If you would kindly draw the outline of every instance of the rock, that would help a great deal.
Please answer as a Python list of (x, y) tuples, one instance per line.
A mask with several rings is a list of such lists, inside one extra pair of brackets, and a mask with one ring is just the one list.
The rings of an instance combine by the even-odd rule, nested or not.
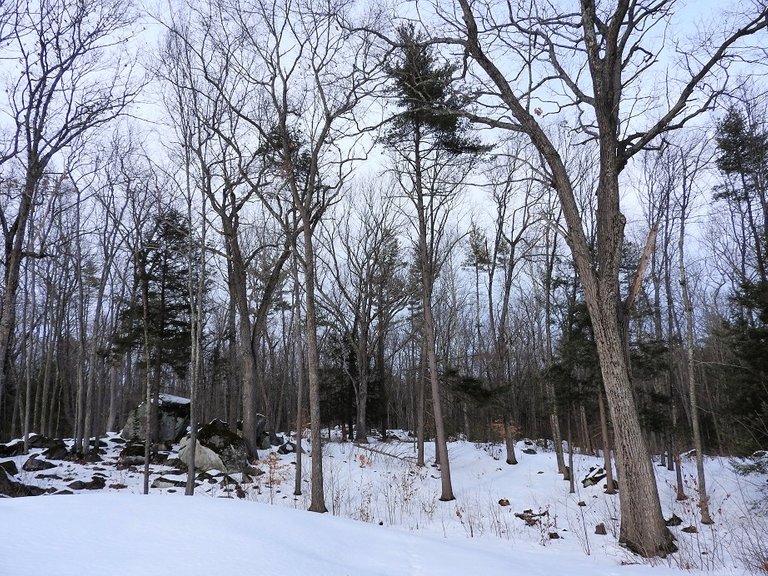
[(601, 467), (591, 466), (585, 478), (581, 481), (584, 488), (591, 486), (596, 485), (601, 481), (606, 478), (607, 475), (605, 470)]
[(18, 469), (16, 463), (12, 460), (9, 460), (0, 462), (0, 468), (4, 469), (8, 474), (10, 476), (14, 476), (18, 474)]
[(668, 526), (678, 526), (682, 524), (682, 519), (675, 514), (673, 514), (671, 518), (665, 520), (665, 525)]
[(177, 488), (186, 486), (186, 480), (166, 478), (166, 477), (161, 476), (152, 481), (152, 488)]
[(692, 525), (689, 525), (681, 530), (682, 532), (689, 533), (698, 533), (698, 531), (696, 527)]
[(559, 534), (556, 532), (549, 532), (548, 535), (550, 539), (559, 539), (561, 538)]
[(498, 502), (500, 506), (505, 507), (510, 505), (509, 499), (503, 498), (498, 501)]
[(11, 478), (3, 467), (0, 467), (0, 495), (8, 497), (16, 497), (37, 496), (43, 494), (45, 490), (35, 486), (29, 486), (16, 481)]
[(284, 444), (286, 440), (282, 437), (273, 432), (269, 432), (269, 437), (271, 446), (280, 446)]
[[(197, 436), (198, 443), (212, 451), (219, 456), (223, 466), (222, 470), (231, 473), (241, 472), (248, 465), (247, 456), (247, 449), (244, 439), (236, 433), (230, 431), (225, 422), (215, 419), (198, 430)], [(269, 442), (268, 434), (264, 433), (263, 437)], [(263, 423), (266, 425), (266, 418)]]
[(64, 444), (63, 440), (49, 438), (38, 434), (30, 435), (29, 444), (29, 448), (42, 448), (46, 449), (61, 445), (62, 447)]
[[(176, 468), (181, 473), (185, 473), (187, 470), (187, 466), (186, 462), (180, 458), (176, 457), (174, 458), (169, 458), (165, 461), (165, 465)], [(182, 439), (181, 443), (184, 443), (185, 439)]]
[[(297, 449), (297, 445), (291, 441), (287, 441), (278, 448), (277, 452), (284, 455), (292, 453), (295, 453)], [(303, 453), (303, 448), (302, 451)]]
[(257, 414), (255, 420), (255, 435), (257, 439), (257, 449), (262, 450), (269, 450), (272, 446), (271, 435), (267, 428), (267, 418), (262, 414)]
[(42, 454), (42, 456), (50, 460), (63, 460), (67, 458), (69, 452), (65, 444), (62, 440), (58, 440), (54, 445), (48, 446), (46, 450)]
[(90, 463), (103, 462), (101, 457), (96, 450), (91, 450), (88, 454), (84, 455), (82, 459), (85, 462)]
[[(117, 462), (125, 466), (139, 466), (144, 463), (144, 442), (128, 442), (123, 448), (117, 458)], [(154, 450), (150, 450), (149, 457), (150, 464), (151, 463), (157, 464), (158, 454)]]
[(525, 454), (533, 455), (538, 453), (537, 452), (535, 449), (531, 448), (525, 448), (521, 451)]
[(600, 523), (596, 525), (595, 530), (595, 534), (598, 535), (607, 535), (607, 531), (605, 526), (604, 523)]
[(45, 470), (56, 467), (58, 465), (37, 458), (37, 455), (31, 457), (23, 464), (22, 469), (26, 471), (33, 472)]
[(217, 483), (216, 476), (221, 475), (224, 473), (216, 474), (212, 474), (207, 471), (204, 471), (196, 476), (196, 480), (203, 481), (210, 483)]
[[(196, 442), (195, 455), (195, 470), (207, 471), (213, 469), (218, 470), (223, 470), (225, 466), (218, 454), (211, 449), (203, 445), (199, 442)], [(190, 438), (187, 436), (181, 440), (178, 459), (184, 463), (185, 467), (187, 462)]]
[(585, 507), (587, 506), (586, 502), (582, 501), (580, 501), (576, 504), (581, 507)]
[(68, 484), (68, 488), (75, 490), (90, 490), (103, 489), (106, 484), (105, 480), (102, 476), (98, 475), (94, 475), (90, 482), (85, 482), (78, 480)]
[(24, 445), (23, 441), (19, 440), (13, 443), (5, 444), (0, 444), (0, 458), (5, 458), (18, 456), (23, 455), (24, 449)]
[[(189, 424), (190, 404), (189, 399), (164, 394), (160, 394), (159, 398), (158, 411), (159, 424), (158, 435), (158, 441), (166, 443), (176, 443), (183, 437)], [(126, 423), (121, 432), (121, 437), (126, 440), (138, 440), (143, 441), (145, 437), (146, 409), (144, 402), (129, 413)]]
[(37, 480), (38, 479), (60, 480), (64, 479), (60, 476), (61, 475), (50, 473), (52, 474), (42, 473), (41, 473), (36, 475)]

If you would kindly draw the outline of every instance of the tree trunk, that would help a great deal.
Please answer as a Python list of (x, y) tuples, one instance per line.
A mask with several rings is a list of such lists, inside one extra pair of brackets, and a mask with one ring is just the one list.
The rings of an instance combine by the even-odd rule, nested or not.
[(425, 396), (426, 380), (427, 373), (426, 368), (426, 344), (424, 339), (422, 343), (416, 380), (417, 392), (416, 419), (416, 448), (417, 452), (416, 465), (422, 467), (426, 467), (425, 458), (425, 422), (426, 400)]
[(514, 427), (509, 423), (509, 417), (505, 412), (503, 416), (503, 424), (505, 440), (506, 454), (506, 463), (509, 465), (514, 465), (518, 464), (515, 452)]
[(575, 493), (575, 481), (574, 458), (574, 452), (572, 428), (573, 413), (568, 414), (568, 423), (567, 427), (568, 439), (568, 471), (569, 491), (570, 495)]
[[(622, 487), (620, 494), (621, 523), (619, 541), (633, 551), (645, 556), (663, 555), (676, 549), (670, 532), (664, 523), (653, 468), (637, 413), (626, 359), (625, 346), (622, 342), (617, 315), (614, 320), (601, 318), (597, 321), (593, 318), (600, 315), (597, 310), (592, 319), (600, 358), (601, 370), (616, 438), (617, 469)], [(627, 489), (630, 482), (635, 489)]]
[[(356, 427), (355, 440), (359, 443), (368, 443), (366, 414), (368, 395), (368, 344), (368, 329), (367, 322), (363, 321), (360, 330), (360, 334), (356, 348), (358, 369), (357, 405), (356, 418)], [(387, 433), (384, 429), (383, 433)]]
[[(680, 280), (686, 327), (686, 352), (685, 357), (694, 446), (696, 453), (696, 463), (700, 511), (702, 524), (713, 524), (709, 509), (709, 501), (706, 488), (706, 480), (703, 459), (703, 448), (700, 429), (698, 402), (694, 361), (694, 334), (693, 305), (689, 291), (685, 264), (684, 249), (686, 210), (688, 198), (685, 194), (683, 201), (678, 246), (678, 257)], [(683, 188), (687, 187), (687, 182), (683, 181)]]
[(429, 250), (427, 244), (428, 228), (421, 169), (420, 131), (417, 126), (414, 135), (414, 166), (415, 170), (414, 203), (417, 211), (418, 227), (418, 249), (421, 278), (421, 299), (423, 318), (423, 332), (426, 356), (426, 366), (431, 390), (436, 437), (436, 455), (441, 467), (441, 501), (450, 501), (455, 499), (452, 488), (447, 447), (447, 439), (443, 419), (437, 358), (435, 348), (436, 344), (432, 304), (432, 292), (434, 280), (434, 260), (436, 255)]
[(681, 459), (679, 452), (675, 452), (674, 457), (676, 476), (676, 501), (683, 501), (688, 500), (684, 490), (684, 484), (682, 472)]
[(311, 495), (309, 511), (324, 513), (328, 511), (324, 499), (323, 470), (321, 436), (320, 390), (319, 371), (319, 355), (317, 337), (317, 325), (315, 295), (315, 259), (313, 245), (313, 233), (310, 217), (306, 210), (302, 210), (301, 218), (303, 223), (304, 257), (303, 262), (305, 281), (306, 326), (307, 342), (307, 374), (309, 393), (312, 455), (311, 464)]
[(19, 284), (19, 277), (23, 252), (23, 244), (27, 234), (27, 225), (33, 210), (33, 199), (36, 187), (42, 175), (42, 168), (38, 168), (35, 159), (30, 153), (30, 164), (27, 168), (24, 187), (19, 202), (19, 207), (16, 219), (11, 233), (7, 233), (5, 237), (5, 275), (4, 289), (0, 306), (0, 407), (3, 405), (8, 368), (7, 361), (10, 354), (10, 346), (15, 326), (16, 302)]
[(604, 467), (606, 474), (606, 494), (615, 494), (616, 492), (613, 477), (611, 457), (610, 440), (608, 425), (604, 404), (604, 399), (602, 391), (598, 393), (598, 400), (601, 429), (603, 443), (604, 463)]

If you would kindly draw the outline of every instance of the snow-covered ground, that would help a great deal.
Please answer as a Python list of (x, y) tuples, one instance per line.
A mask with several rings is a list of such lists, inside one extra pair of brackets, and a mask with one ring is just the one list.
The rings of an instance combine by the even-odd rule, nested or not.
[[(675, 501), (674, 473), (656, 466), (665, 518), (675, 513), (684, 522), (674, 530), (680, 552), (650, 565), (617, 545), (618, 497), (603, 494), (601, 485), (584, 488), (578, 481), (576, 494), (568, 494), (568, 485), (556, 472), (554, 454), (537, 449), (537, 454), (518, 453), (519, 465), (507, 466), (500, 446), (453, 442), (449, 448), (456, 501), (439, 502), (440, 474), (434, 467), (416, 468), (411, 442), (374, 443), (368, 449), (337, 441), (323, 445), (326, 503), (331, 515), (305, 512), (309, 504), (309, 458), (304, 456), (303, 496), (293, 496), (294, 455), (265, 454), (259, 466), (265, 473), (235, 488), (231, 480), (243, 481), (238, 474), (228, 481), (217, 475), (203, 476), (194, 498), (184, 497), (181, 487), (153, 488), (149, 496), (141, 495), (143, 479), (140, 468), (114, 466), (120, 447), (110, 437), (102, 462), (90, 464), (56, 461), (57, 467), (37, 473), (20, 471), (17, 481), (62, 490), (76, 480), (90, 481), (94, 474), (104, 475), (106, 487), (102, 490), (74, 490), (76, 496), (42, 496), (0, 500), (0, 576), (139, 576), (181, 574), (186, 576), (247, 573), (281, 576), (298, 574), (327, 575), (571, 575), (680, 575), (682, 569), (719, 574), (744, 574), (748, 562), (756, 563), (768, 545), (765, 475), (737, 476), (724, 458), (707, 460), (707, 478), (715, 526), (700, 526), (694, 499)], [(575, 455), (577, 480), (600, 462), (597, 458)], [(687, 495), (695, 495), (695, 468), (692, 460), (683, 463)], [(152, 479), (183, 480), (168, 467), (152, 466)], [(514, 514), (525, 510), (541, 515), (532, 527)], [(594, 534), (597, 523), (605, 523), (607, 535)], [(28, 456), (13, 457), (19, 469)], [(698, 531), (688, 534), (681, 529), (693, 526)]]

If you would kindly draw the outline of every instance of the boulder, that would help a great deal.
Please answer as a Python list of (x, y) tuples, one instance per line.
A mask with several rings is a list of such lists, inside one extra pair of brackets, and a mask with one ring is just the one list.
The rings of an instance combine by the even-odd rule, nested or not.
[[(220, 456), (210, 448), (203, 446), (200, 442), (196, 442), (195, 453), (195, 466), (196, 470), (206, 471), (211, 470), (224, 470), (225, 466)], [(179, 452), (179, 460), (186, 465), (188, 456), (190, 437), (188, 436), (181, 440)]]
[(75, 490), (90, 490), (103, 489), (106, 484), (104, 477), (95, 474), (89, 482), (85, 482), (78, 480), (68, 484), (68, 488)]
[[(159, 426), (158, 433), (158, 442), (165, 443), (176, 443), (183, 437), (189, 424), (190, 408), (190, 399), (164, 394), (160, 394), (159, 398), (158, 409)], [(146, 418), (146, 403), (143, 402), (129, 413), (124, 427), (121, 432), (121, 437), (126, 440), (144, 440), (146, 436), (145, 428)]]
[[(229, 430), (227, 424), (217, 419), (215, 419), (198, 430), (197, 441), (204, 447), (209, 449), (218, 455), (223, 465), (223, 470), (232, 473), (241, 472), (247, 464), (247, 448), (244, 439), (237, 434)], [(264, 438), (269, 446), (269, 435), (264, 433)], [(263, 424), (266, 425), (266, 419)]]
[(186, 487), (186, 480), (169, 478), (161, 476), (154, 480), (152, 484), (152, 488), (181, 488)]
[(0, 495), (7, 497), (14, 497), (37, 496), (42, 494), (46, 491), (39, 487), (26, 485), (16, 481), (11, 478), (3, 467), (0, 467)]
[(50, 460), (63, 460), (67, 458), (69, 452), (63, 440), (57, 440), (55, 444), (48, 446), (42, 454), (44, 457)]
[(585, 488), (590, 486), (597, 485), (601, 481), (606, 478), (607, 475), (605, 470), (602, 467), (592, 466), (587, 474), (582, 481), (582, 484)]
[(57, 465), (52, 463), (45, 460), (40, 459), (35, 455), (33, 455), (23, 464), (22, 469), (29, 472), (33, 472), (45, 470), (56, 467)]
[(5, 444), (0, 444), (0, 458), (5, 458), (18, 456), (24, 454), (24, 443), (20, 440), (14, 441), (16, 442)]
[(14, 476), (18, 474), (18, 470), (17, 466), (13, 460), (8, 460), (6, 461), (0, 461), (0, 468), (4, 469), (8, 474), (10, 476)]
[(50, 438), (37, 434), (30, 434), (29, 441), (29, 448), (49, 448), (60, 444), (63, 445), (63, 440)]
[(139, 465), (144, 464), (145, 447), (143, 443), (132, 442), (125, 445), (125, 446), (121, 451), (118, 458), (118, 463), (125, 465)]
[[(277, 452), (280, 454), (286, 455), (287, 454), (295, 453), (297, 449), (297, 445), (290, 441), (288, 441), (278, 447)], [(302, 451), (303, 453), (303, 448)]]

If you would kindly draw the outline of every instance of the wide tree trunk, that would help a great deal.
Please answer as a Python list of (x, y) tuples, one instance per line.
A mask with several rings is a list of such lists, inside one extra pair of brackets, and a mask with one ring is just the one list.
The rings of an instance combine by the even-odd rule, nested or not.
[(676, 549), (672, 536), (663, 519), (653, 467), (640, 423), (633, 393), (626, 356), (626, 348), (619, 325), (618, 314), (612, 314), (603, 314), (598, 309), (591, 315), (600, 361), (600, 366), (612, 421), (614, 425), (618, 474), (620, 485), (626, 488), (630, 481), (634, 489), (620, 491), (621, 522), (619, 540), (631, 550), (644, 556), (664, 555)]

